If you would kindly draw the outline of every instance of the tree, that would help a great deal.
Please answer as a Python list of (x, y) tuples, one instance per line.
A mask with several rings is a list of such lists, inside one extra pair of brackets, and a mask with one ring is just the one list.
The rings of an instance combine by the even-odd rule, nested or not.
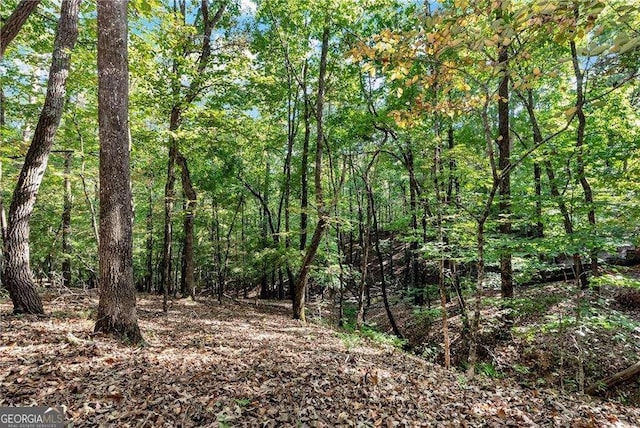
[(45, 101), (15, 189), (9, 211), (5, 244), (4, 282), (9, 290), (14, 307), (14, 313), (25, 313), (44, 314), (44, 308), (33, 281), (30, 263), (29, 235), (30, 231), (29, 221), (36, 201), (36, 197), (48, 162), (49, 156), (62, 113), (65, 99), (65, 92), (70, 63), (70, 53), (77, 39), (77, 26), (80, 0), (66, 0), (62, 2), (60, 18), (57, 30)]
[[(194, 214), (197, 196), (191, 178), (186, 158), (180, 150), (176, 134), (181, 126), (185, 111), (199, 97), (207, 84), (208, 68), (212, 51), (211, 40), (213, 30), (222, 19), (228, 5), (226, 0), (219, 3), (214, 14), (209, 14), (209, 0), (202, 0), (193, 26), (196, 27), (199, 15), (201, 18), (202, 43), (197, 61), (193, 64), (189, 62), (191, 38), (187, 38), (176, 43), (172, 66), (172, 75), (171, 86), (173, 101), (169, 121), (169, 130), (172, 134), (169, 144), (169, 157), (167, 165), (167, 178), (165, 186), (165, 202), (164, 237), (161, 280), (164, 297), (164, 308), (166, 312), (168, 294), (172, 284), (171, 277), (173, 233), (172, 214), (175, 196), (176, 164), (180, 167), (183, 192), (185, 196), (184, 241), (182, 264), (181, 289), (183, 296), (190, 295), (195, 298), (194, 287), (193, 240), (194, 228)], [(186, 1), (180, 1), (178, 10), (173, 11), (180, 21), (175, 23), (175, 28), (184, 31), (188, 28), (186, 21), (187, 16)], [(181, 81), (188, 73), (190, 80), (185, 92)]]
[(22, 0), (16, 7), (14, 11), (6, 21), (0, 30), (0, 58), (4, 56), (4, 52), (9, 44), (16, 36), (28, 18), (41, 2), (41, 0)]
[(322, 35), (321, 54), (318, 84), (318, 91), (316, 103), (316, 120), (317, 124), (316, 137), (315, 169), (314, 178), (318, 219), (316, 227), (310, 243), (306, 250), (300, 270), (296, 279), (293, 299), (293, 318), (305, 321), (305, 296), (309, 271), (322, 238), (328, 225), (329, 213), (325, 205), (322, 186), (322, 161), (324, 137), (323, 119), (324, 109), (327, 62), (330, 29), (328, 19), (328, 17)]
[(132, 257), (132, 222), (133, 218), (130, 176), (130, 155), (128, 113), (128, 62), (127, 39), (128, 30), (127, 9), (128, 0), (98, 0), (98, 104), (100, 151), (100, 236), (99, 253), (100, 275), (100, 294), (95, 331), (114, 335), (131, 343), (138, 343), (143, 341), (137, 322)]

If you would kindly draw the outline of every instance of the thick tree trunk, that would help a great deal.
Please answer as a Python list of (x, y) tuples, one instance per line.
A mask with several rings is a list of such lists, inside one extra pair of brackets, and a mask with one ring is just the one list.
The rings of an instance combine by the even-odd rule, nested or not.
[(16, 7), (16, 8), (6, 21), (0, 30), (0, 59), (4, 56), (5, 51), (10, 42), (14, 39), (28, 18), (41, 2), (41, 0), (22, 0)]
[(70, 242), (71, 226), (72, 195), (71, 188), (71, 179), (70, 181), (71, 168), (72, 152), (68, 151), (65, 152), (64, 175), (64, 201), (62, 219), (62, 245), (63, 261), (62, 265), (63, 285), (68, 288), (71, 284), (71, 246)]
[[(175, 138), (171, 138), (169, 145), (169, 153), (167, 167), (167, 179), (165, 184), (164, 199), (164, 226), (163, 249), (161, 267), (160, 292), (163, 292), (163, 311), (167, 311), (168, 298), (169, 292), (172, 288), (172, 282), (173, 234), (172, 215), (175, 198), (175, 182), (176, 178), (175, 167), (178, 155), (177, 142)], [(177, 130), (180, 124), (181, 118), (181, 111), (178, 107), (174, 107), (171, 112), (169, 129), (173, 131)]]
[(4, 269), (4, 279), (11, 296), (15, 313), (30, 313), (43, 314), (44, 310), (32, 278), (30, 263), (29, 235), (30, 231), (29, 221), (35, 204), (37, 193), (46, 169), (55, 134), (59, 124), (65, 99), (65, 91), (70, 62), (70, 53), (77, 39), (78, 12), (80, 0), (63, 0), (61, 7), (61, 15), (56, 36), (45, 102), (30, 146), (14, 192), (9, 212), (5, 245), (6, 257)]
[(100, 153), (100, 294), (95, 331), (113, 335), (129, 343), (139, 343), (143, 341), (137, 322), (135, 289), (133, 280), (132, 241), (133, 210), (130, 177), (130, 148), (128, 116), (127, 0), (103, 0), (97, 2), (98, 24), (98, 102)]

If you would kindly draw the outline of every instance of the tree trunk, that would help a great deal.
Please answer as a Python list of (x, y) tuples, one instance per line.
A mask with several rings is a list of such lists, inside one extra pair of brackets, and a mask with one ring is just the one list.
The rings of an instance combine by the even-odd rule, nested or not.
[(640, 376), (640, 360), (626, 369), (604, 379), (598, 381), (584, 390), (586, 394), (594, 395), (601, 391), (609, 389), (615, 386), (629, 381), (639, 376)]
[(182, 260), (181, 293), (183, 297), (190, 296), (195, 301), (194, 252), (193, 246), (194, 236), (194, 219), (197, 202), (197, 195), (193, 187), (186, 159), (182, 154), (178, 152), (177, 157), (177, 162), (181, 169), (181, 179), (183, 191), (186, 201), (185, 206), (184, 229), (184, 242)]
[(8, 45), (16, 36), (28, 18), (41, 2), (41, 0), (22, 0), (16, 7), (12, 14), (9, 16), (0, 30), (0, 58), (2, 58)]
[(479, 343), (479, 335), (483, 289), (484, 275), (484, 245), (485, 241), (484, 232), (485, 219), (478, 220), (477, 229), (477, 276), (475, 296), (474, 307), (474, 313), (471, 326), (469, 346), (469, 352), (467, 374), (469, 378), (475, 377), (475, 368), (477, 361), (477, 350)]
[[(509, 116), (509, 88), (508, 65), (509, 58), (507, 47), (503, 46), (499, 51), (498, 61), (501, 67), (501, 71), (504, 75), (501, 80), (498, 91), (499, 98), (498, 103), (498, 120), (499, 134), (498, 141), (499, 157), (498, 168), (500, 172), (507, 170), (510, 166), (510, 147), (511, 143), (510, 139)], [(501, 217), (499, 230), (506, 240), (509, 238), (512, 229), (510, 216), (511, 214), (511, 197), (510, 174), (508, 173), (503, 176), (499, 186), (499, 212)], [(501, 252), (500, 261), (501, 283), (501, 294), (503, 298), (513, 298), (513, 276), (511, 250), (505, 245)], [(502, 18), (502, 4), (497, 13), (497, 19)]]
[(328, 224), (328, 213), (325, 206), (322, 185), (322, 162), (324, 135), (323, 122), (324, 97), (325, 93), (327, 61), (329, 42), (329, 31), (328, 22), (323, 31), (319, 74), (318, 83), (318, 94), (316, 104), (316, 119), (317, 123), (316, 138), (315, 169), (314, 178), (316, 202), (318, 214), (318, 221), (313, 237), (304, 257), (300, 271), (295, 283), (293, 306), (293, 318), (305, 321), (304, 305), (307, 286), (308, 274), (312, 263), (324, 233)]
[(149, 182), (148, 207), (146, 219), (146, 234), (147, 232), (146, 241), (146, 272), (144, 280), (144, 291), (151, 292), (153, 285), (153, 258), (154, 232), (153, 228), (154, 224), (153, 219), (153, 178), (151, 178)]
[[(167, 179), (165, 184), (164, 199), (164, 232), (161, 276), (160, 285), (160, 290), (163, 294), (163, 311), (167, 311), (168, 296), (172, 285), (173, 230), (172, 219), (173, 206), (175, 201), (175, 182), (176, 178), (175, 167), (178, 153), (177, 142), (172, 136), (169, 146), (169, 153), (167, 167)], [(174, 107), (171, 112), (169, 130), (173, 131), (177, 130), (180, 124), (181, 118), (181, 112), (178, 107)]]
[[(591, 235), (595, 237), (596, 231), (596, 220), (593, 193), (592, 189), (586, 177), (584, 155), (584, 144), (586, 125), (586, 117), (584, 111), (584, 106), (585, 100), (583, 91), (584, 89), (584, 74), (581, 70), (575, 42), (573, 39), (570, 43), (574, 72), (576, 80), (576, 113), (578, 121), (576, 140), (576, 147), (577, 153), (576, 157), (577, 175), (583, 190), (585, 202), (588, 209), (588, 220), (591, 227)], [(593, 249), (590, 254), (591, 262), (591, 272), (593, 276), (598, 276), (598, 253), (597, 249)], [(582, 288), (587, 288), (587, 284), (586, 279), (582, 284)], [(578, 15), (578, 10), (576, 5), (575, 14), (577, 20)]]
[(71, 182), (70, 178), (71, 170), (72, 152), (68, 151), (64, 153), (65, 158), (64, 167), (64, 199), (62, 219), (62, 245), (63, 261), (62, 266), (63, 286), (68, 288), (71, 284), (71, 246), (70, 242), (71, 226), (72, 195), (71, 190)]
[(100, 153), (100, 294), (95, 331), (113, 335), (130, 343), (139, 343), (143, 341), (137, 322), (135, 289), (133, 280), (132, 241), (133, 210), (130, 177), (130, 148), (128, 116), (127, 0), (97, 1), (98, 25), (98, 102)]
[(398, 338), (402, 339), (404, 338), (398, 327), (392, 312), (391, 311), (388, 299), (387, 286), (385, 277), (384, 260), (382, 252), (380, 248), (380, 241), (377, 216), (373, 195), (373, 192), (368, 179), (365, 184), (368, 200), (368, 204), (371, 214), (373, 231), (375, 238), (374, 245), (380, 270), (382, 294), (384, 307), (393, 332)]
[(63, 0), (61, 7), (61, 14), (57, 30), (45, 102), (30, 146), (14, 192), (9, 212), (5, 245), (6, 257), (4, 271), (4, 279), (11, 296), (15, 313), (45, 313), (33, 282), (30, 261), (29, 235), (30, 231), (29, 221), (35, 204), (37, 193), (46, 169), (55, 134), (59, 124), (65, 99), (66, 81), (69, 73), (70, 53), (77, 39), (78, 12), (80, 0)]
[(410, 287), (414, 295), (414, 304), (419, 305), (424, 304), (424, 292), (422, 284), (418, 284), (419, 271), (418, 254), (419, 243), (418, 242), (418, 216), (417, 212), (418, 206), (417, 201), (419, 193), (418, 186), (414, 171), (414, 159), (411, 147), (407, 147), (406, 153), (404, 155), (405, 165), (409, 173), (409, 189), (410, 197), (409, 202), (411, 214), (411, 221), (412, 237), (409, 246), (409, 265)]
[[(450, 344), (447, 305), (448, 298), (445, 283), (445, 248), (447, 241), (444, 231), (443, 216), (443, 207), (450, 202), (451, 193), (445, 193), (444, 197), (442, 196), (441, 181), (439, 177), (443, 170), (441, 154), (442, 150), (440, 138), (436, 138), (436, 146), (434, 151), (433, 168), (433, 181), (437, 204), (435, 208), (436, 212), (436, 225), (438, 229), (438, 237), (440, 249), (438, 265), (438, 286), (439, 290), (442, 314), (442, 324), (444, 351), (444, 364), (446, 369), (450, 369)], [(437, 137), (439, 137), (439, 119), (436, 115), (436, 127), (435, 132)], [(449, 128), (449, 133), (448, 138), (450, 143), (453, 138), (451, 128)], [(450, 180), (448, 190), (453, 188)]]
[(305, 87), (301, 88), (303, 92), (304, 102), (304, 130), (303, 147), (301, 161), (301, 175), (300, 230), (300, 243), (299, 248), (301, 251), (305, 249), (307, 241), (308, 213), (308, 165), (309, 149), (311, 133), (311, 124), (312, 110), (306, 86), (307, 80), (308, 62), (305, 62), (303, 73), (303, 83)]
[[(359, 225), (361, 247), (360, 272), (361, 276), (358, 291), (358, 309), (356, 319), (356, 329), (360, 331), (365, 321), (365, 302), (367, 286), (367, 280), (369, 259), (372, 216), (371, 210), (368, 201), (367, 202), (366, 219), (363, 213), (363, 208), (359, 197), (358, 199)], [(367, 180), (368, 169), (363, 175), (363, 181)]]
[[(574, 233), (573, 223), (566, 205), (561, 195), (552, 164), (549, 160), (545, 160), (543, 164), (549, 182), (550, 194), (556, 202), (563, 219), (563, 227), (568, 237)], [(526, 101), (522, 96), (531, 123), (534, 142), (535, 146), (542, 144), (543, 138), (537, 119), (534, 108), (533, 95), (532, 91), (528, 89)], [(573, 254), (575, 276), (580, 280), (582, 287), (586, 287), (587, 283), (587, 279), (582, 265), (581, 256), (577, 253)]]

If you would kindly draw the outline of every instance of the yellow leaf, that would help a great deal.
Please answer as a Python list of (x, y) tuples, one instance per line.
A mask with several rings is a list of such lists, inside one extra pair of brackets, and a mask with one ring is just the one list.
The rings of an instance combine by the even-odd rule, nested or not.
[(574, 106), (565, 111), (564, 114), (568, 117), (569, 117), (573, 116), (576, 112), (578, 108)]

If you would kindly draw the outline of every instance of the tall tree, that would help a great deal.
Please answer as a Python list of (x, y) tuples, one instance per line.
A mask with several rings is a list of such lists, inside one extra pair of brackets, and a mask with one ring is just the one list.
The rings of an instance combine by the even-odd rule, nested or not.
[(305, 321), (305, 297), (309, 271), (322, 238), (328, 225), (329, 213), (325, 205), (322, 184), (322, 161), (324, 138), (324, 124), (323, 120), (328, 51), (330, 30), (328, 21), (326, 21), (322, 36), (321, 53), (316, 106), (316, 146), (314, 179), (316, 202), (318, 213), (318, 221), (311, 241), (307, 249), (295, 284), (293, 300), (293, 318)]
[(127, 45), (128, 29), (127, 10), (128, 0), (100, 0), (97, 7), (98, 17), (98, 102), (100, 153), (100, 241), (99, 249), (100, 279), (100, 294), (95, 331), (114, 335), (131, 343), (138, 343), (143, 341), (137, 322), (132, 257), (132, 230), (133, 210), (130, 177), (130, 157), (128, 105), (128, 54)]
[[(227, 0), (220, 1), (214, 14), (209, 14), (209, 0), (202, 0), (198, 13), (202, 21), (202, 43), (198, 58), (191, 71), (186, 67), (190, 64), (185, 60), (190, 56), (189, 44), (177, 45), (181, 52), (174, 52), (172, 71), (173, 77), (172, 86), (173, 104), (170, 115), (169, 129), (172, 133), (169, 145), (169, 157), (167, 167), (167, 180), (165, 186), (165, 214), (164, 237), (161, 279), (161, 286), (164, 291), (164, 308), (166, 312), (166, 302), (171, 285), (172, 243), (172, 213), (175, 194), (174, 186), (176, 177), (175, 166), (181, 167), (182, 187), (187, 201), (185, 205), (184, 236), (184, 248), (182, 260), (182, 279), (181, 289), (183, 295), (187, 293), (194, 297), (194, 274), (193, 251), (194, 216), (197, 196), (192, 183), (186, 157), (180, 151), (178, 145), (179, 141), (175, 133), (180, 127), (182, 123), (184, 110), (190, 106), (202, 92), (207, 85), (206, 73), (212, 51), (211, 40), (213, 30), (221, 20), (228, 5)], [(185, 26), (187, 13), (185, 1), (180, 1), (177, 9), (178, 4), (174, 3), (176, 7), (175, 13), (181, 21), (180, 25)], [(192, 73), (191, 79), (184, 94), (182, 80), (185, 73)]]
[[(499, 152), (498, 168), (501, 172), (507, 171), (510, 165), (511, 147), (509, 117), (509, 55), (507, 42), (502, 42), (498, 50), (498, 65), (501, 75), (498, 91), (498, 133), (497, 144)], [(510, 172), (503, 175), (499, 188), (499, 211), (501, 216), (500, 223), (500, 230), (506, 240), (511, 232), (511, 185)], [(509, 298), (513, 297), (513, 282), (512, 259), (510, 250), (504, 249), (500, 257), (501, 289), (502, 297)], [(505, 6), (501, 1), (496, 14), (496, 20), (504, 20), (503, 11)], [(501, 38), (505, 40), (505, 35), (500, 33)]]
[(80, 0), (63, 0), (61, 7), (61, 12), (57, 30), (45, 101), (15, 189), (9, 211), (5, 244), (4, 282), (9, 290), (14, 307), (14, 313), (25, 313), (44, 314), (44, 308), (33, 281), (30, 263), (30, 250), (29, 241), (30, 227), (29, 222), (35, 203), (37, 194), (48, 163), (49, 156), (60, 121), (65, 100), (66, 86), (70, 63), (70, 54), (76, 42), (78, 33), (77, 26)]

